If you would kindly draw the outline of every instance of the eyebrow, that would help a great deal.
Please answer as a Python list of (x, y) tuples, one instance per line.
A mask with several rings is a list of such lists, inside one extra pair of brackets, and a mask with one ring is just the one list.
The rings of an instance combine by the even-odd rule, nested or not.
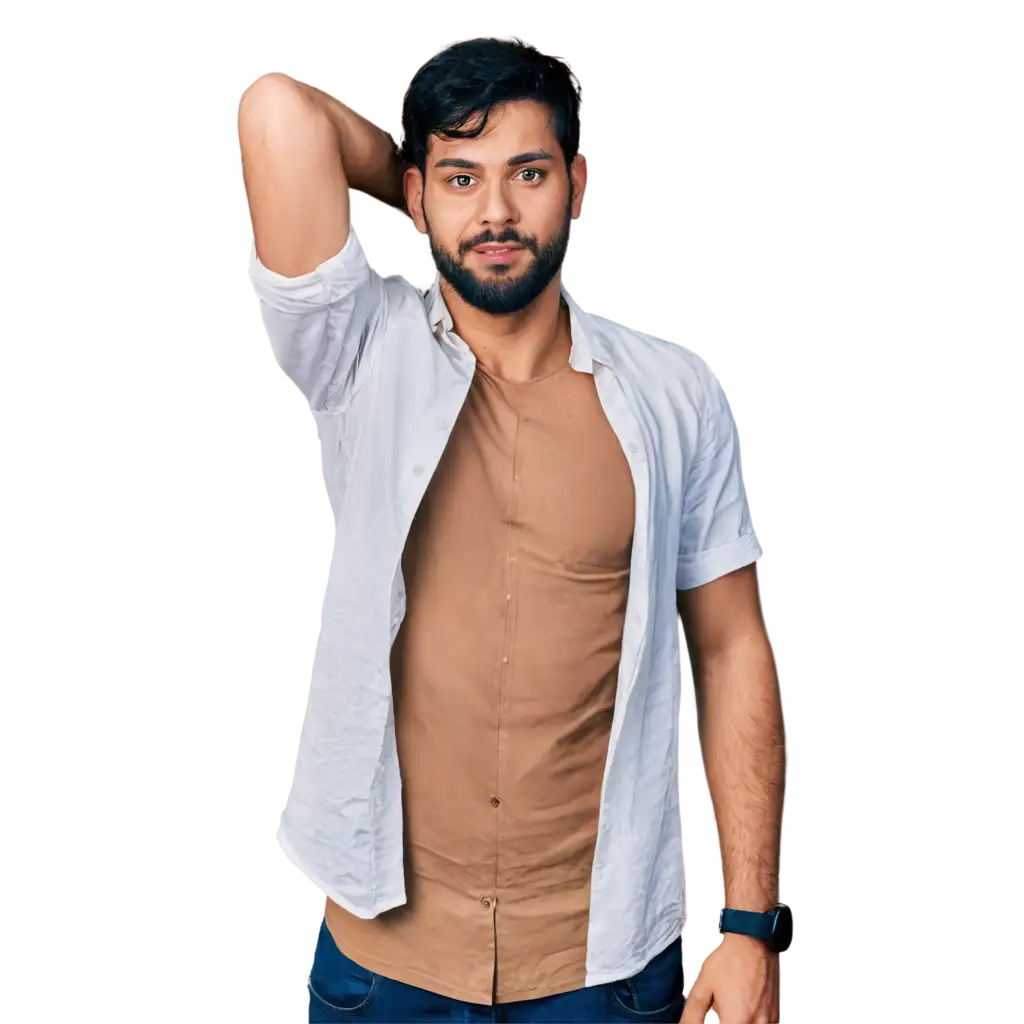
[[(516, 166), (523, 163), (554, 159), (551, 153), (541, 150), (522, 153), (507, 159), (507, 166)], [(434, 166), (438, 168), (445, 167), (453, 167), (469, 169), (475, 169), (480, 167), (479, 163), (459, 158), (446, 158), (436, 162)]]

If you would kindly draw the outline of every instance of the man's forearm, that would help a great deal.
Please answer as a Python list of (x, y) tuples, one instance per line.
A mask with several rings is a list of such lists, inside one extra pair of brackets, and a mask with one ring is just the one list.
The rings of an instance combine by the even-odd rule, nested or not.
[(397, 146), (392, 136), (335, 98), (315, 87), (293, 79), (288, 79), (314, 104), (325, 114), (337, 133), (343, 169), (350, 187), (363, 192), (402, 211), (407, 213), (402, 185), (403, 167)]
[(744, 637), (706, 661), (695, 675), (699, 729), (704, 763), (717, 822), (722, 854), (726, 907), (758, 911), (770, 909), (778, 900), (778, 876), (785, 775), (784, 730), (780, 695), (773, 655), (765, 634)]

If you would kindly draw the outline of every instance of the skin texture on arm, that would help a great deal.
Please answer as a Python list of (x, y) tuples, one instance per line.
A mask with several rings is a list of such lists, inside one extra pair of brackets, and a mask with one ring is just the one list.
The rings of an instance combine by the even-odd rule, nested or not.
[(778, 877), (785, 766), (784, 727), (777, 673), (760, 606), (755, 563), (698, 587), (677, 593), (677, 603), (683, 623), (694, 680), (702, 755), (716, 817), (723, 859), (726, 905), (738, 909), (761, 911), (770, 909), (778, 900)]
[(304, 275), (341, 250), (348, 238), (350, 219), (349, 187), (360, 190), (405, 212), (399, 153), (391, 136), (326, 93), (276, 72), (258, 78), (241, 96), (238, 112), (238, 129), (244, 180), (258, 257), (266, 268), (288, 277)]
[(340, 101), (314, 86), (294, 80), (290, 80), (327, 118), (334, 127), (339, 141), (341, 160), (345, 175), (351, 188), (364, 193), (408, 215), (403, 188), (403, 167), (399, 150), (392, 136)]
[[(722, 856), (726, 907), (753, 911), (769, 910), (777, 901), (785, 766), (784, 726), (777, 673), (760, 606), (755, 562), (701, 586), (677, 592), (677, 604), (683, 624), (694, 680), (702, 755), (717, 822)], [(706, 960), (688, 998), (682, 1019), (687, 1024), (704, 1020), (708, 1009), (713, 1006), (722, 1024), (766, 1024), (779, 1020), (779, 958), (757, 939), (728, 932), (719, 947)]]

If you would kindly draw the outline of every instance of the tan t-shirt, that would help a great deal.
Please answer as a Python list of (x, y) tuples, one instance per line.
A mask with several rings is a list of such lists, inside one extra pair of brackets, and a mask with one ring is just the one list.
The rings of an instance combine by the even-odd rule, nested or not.
[(469, 394), (410, 530), (403, 557), (408, 606), (391, 658), (397, 745), (402, 782), (407, 902), (372, 919), (358, 918), (329, 899), (325, 911), (328, 928), (344, 954), (375, 972), (437, 993), (481, 1004), (536, 998), (580, 988), (585, 984), (590, 884), (602, 784), (614, 705), (634, 524), (634, 490), (627, 459), (603, 412), (592, 376), (568, 365), (523, 384), (502, 380), (478, 364)]

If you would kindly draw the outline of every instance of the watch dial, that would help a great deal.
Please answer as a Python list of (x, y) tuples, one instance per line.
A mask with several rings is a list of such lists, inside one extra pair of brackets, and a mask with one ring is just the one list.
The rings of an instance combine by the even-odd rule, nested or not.
[(789, 948), (792, 940), (792, 915), (789, 907), (784, 904), (777, 904), (771, 936), (768, 943), (769, 949), (774, 952), (782, 952)]

